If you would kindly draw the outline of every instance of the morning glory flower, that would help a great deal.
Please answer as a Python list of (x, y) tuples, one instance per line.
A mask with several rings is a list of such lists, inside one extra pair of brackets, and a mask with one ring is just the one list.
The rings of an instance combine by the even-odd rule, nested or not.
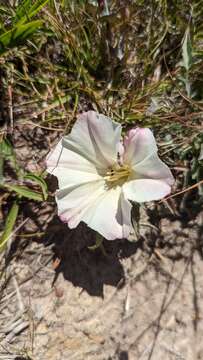
[(122, 129), (120, 124), (103, 115), (93, 111), (89, 111), (80, 115), (74, 125), (70, 134), (62, 138), (54, 149), (47, 157), (47, 171), (57, 177), (59, 188), (56, 192), (56, 200), (60, 219), (68, 224), (69, 228), (75, 228), (79, 223), (83, 222), (109, 240), (128, 237), (133, 230), (131, 220), (132, 202), (142, 203), (161, 199), (170, 193), (174, 179), (168, 167), (158, 157), (156, 143), (152, 131), (147, 128), (135, 128), (129, 131), (123, 140), (121, 134)]

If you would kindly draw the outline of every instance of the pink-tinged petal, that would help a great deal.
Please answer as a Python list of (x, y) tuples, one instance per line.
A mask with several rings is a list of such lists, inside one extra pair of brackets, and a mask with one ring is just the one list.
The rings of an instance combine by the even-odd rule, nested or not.
[(96, 182), (91, 184), (87, 183), (77, 187), (72, 187), (58, 191), (56, 197), (59, 215), (62, 221), (66, 222), (70, 228), (75, 228), (82, 221), (86, 223), (91, 228), (96, 231), (109, 240), (113, 240), (119, 238), (127, 237), (132, 230), (131, 219), (131, 209), (132, 205), (126, 200), (124, 198), (121, 192), (121, 188), (119, 187), (106, 190), (104, 182)]
[(65, 186), (77, 184), (84, 183), (88, 181), (92, 181), (101, 179), (102, 178), (98, 175), (96, 167), (88, 160), (84, 157), (78, 154), (71, 151), (64, 146), (64, 140), (62, 139), (52, 151), (48, 155), (46, 160), (47, 168), (48, 172), (54, 175), (58, 178), (59, 186), (60, 188)]
[(133, 180), (128, 182), (123, 185), (123, 190), (125, 198), (139, 203), (151, 201), (155, 200), (159, 200), (163, 198), (171, 192), (171, 187), (165, 182), (160, 180), (148, 179), (136, 179), (138, 180)]
[(157, 148), (155, 140), (153, 134), (151, 130), (147, 128), (137, 128), (129, 131), (124, 139), (124, 149), (125, 147), (124, 162), (125, 162), (132, 165), (133, 166), (144, 160), (146, 158), (152, 154), (157, 152)]
[(165, 182), (169, 185), (172, 186), (174, 183), (174, 178), (170, 170), (167, 165), (162, 162), (156, 153), (155, 153), (150, 156), (146, 158), (141, 162), (136, 165), (133, 166), (133, 171), (131, 180), (132, 179), (154, 179), (161, 180)]
[(67, 149), (71, 150), (84, 157), (101, 169), (103, 169), (111, 165), (116, 162), (117, 158), (117, 153), (120, 142), (121, 136), (121, 125), (113, 121), (109, 118), (101, 114), (99, 114), (93, 111), (89, 111), (80, 115), (79, 115), (78, 119), (74, 125), (72, 130), (70, 134), (64, 138), (64, 145)]

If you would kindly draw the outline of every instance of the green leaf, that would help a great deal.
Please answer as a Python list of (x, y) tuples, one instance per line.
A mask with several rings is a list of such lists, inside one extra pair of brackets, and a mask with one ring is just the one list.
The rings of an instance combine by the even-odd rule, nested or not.
[(89, 246), (88, 245), (88, 249), (93, 251), (101, 247), (102, 244), (104, 239), (101, 235), (97, 233), (96, 236), (96, 241), (95, 245)]
[(2, 183), (4, 178), (3, 175), (4, 163), (4, 159), (1, 153), (0, 154), (0, 183)]
[(26, 198), (38, 201), (43, 201), (44, 199), (44, 198), (43, 194), (36, 192), (32, 190), (25, 186), (15, 185), (6, 184), (2, 184), (0, 185), (6, 188), (10, 191), (12, 191), (16, 192), (19, 196), (26, 197)]
[(26, 15), (28, 14), (30, 9), (32, 5), (32, 4), (31, 0), (24, 0), (23, 2), (22, 0), (16, 9), (15, 11), (15, 15), (14, 22), (15, 20), (19, 20), (21, 19)]
[(193, 62), (192, 51), (192, 45), (191, 40), (189, 27), (188, 27), (185, 33), (185, 35), (182, 47), (182, 51), (183, 65), (187, 71), (189, 70)]
[(35, 4), (32, 4), (30, 0), (26, 0), (17, 8), (15, 17), (14, 21), (15, 23), (16, 21), (17, 25), (22, 24), (28, 21), (33, 17), (38, 14), (43, 7), (50, 1), (48, 0), (38, 0), (33, 3)]
[(24, 179), (30, 180), (34, 182), (40, 186), (42, 190), (44, 200), (46, 200), (48, 196), (48, 188), (46, 183), (44, 179), (40, 176), (33, 174), (28, 174), (26, 175), (25, 175)]
[(12, 29), (6, 32), (0, 36), (0, 55), (7, 51), (9, 49), (14, 47), (23, 42), (42, 26), (43, 22), (44, 21), (38, 20), (34, 21), (33, 21), (26, 24), (18, 25)]
[(3, 180), (3, 172), (4, 160), (6, 160), (10, 161), (11, 164), (15, 170), (18, 176), (20, 172), (20, 169), (17, 163), (15, 153), (13, 148), (10, 142), (5, 137), (0, 143), (0, 184)]
[(3, 179), (4, 161), (5, 160), (10, 160), (11, 164), (15, 167), (16, 167), (16, 163), (15, 154), (13, 150), (13, 148), (9, 141), (6, 139), (2, 139), (0, 143), (0, 183), (2, 183)]
[(10, 210), (8, 214), (6, 219), (5, 226), (3, 233), (0, 238), (0, 251), (3, 249), (9, 239), (9, 238), (12, 233), (17, 217), (19, 209), (19, 205), (17, 201), (15, 201)]
[(104, 256), (108, 257), (108, 256), (104, 247), (103, 242), (104, 239), (103, 236), (102, 236), (98, 233), (96, 233), (96, 241), (95, 245), (91, 246), (88, 246), (88, 249), (92, 251), (94, 251), (99, 248), (103, 254)]
[(14, 156), (14, 152), (11, 144), (7, 139), (3, 139), (0, 143), (0, 154), (1, 154), (6, 157), (8, 158), (9, 157)]

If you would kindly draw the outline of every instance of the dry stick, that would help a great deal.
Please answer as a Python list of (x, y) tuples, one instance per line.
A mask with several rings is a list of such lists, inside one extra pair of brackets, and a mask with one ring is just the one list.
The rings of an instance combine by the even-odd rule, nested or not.
[(25, 308), (22, 297), (18, 283), (16, 278), (14, 274), (13, 276), (13, 281), (16, 292), (18, 302), (20, 313), (23, 313), (25, 310)]
[[(43, 267), (46, 267), (53, 258), (53, 255), (51, 255), (45, 263), (37, 269), (30, 275), (26, 276), (28, 277), (24, 279), (19, 283), (19, 287), (25, 283), (26, 283), (32, 279), (37, 273), (41, 271)], [(13, 291), (12, 291), (3, 297), (2, 296), (1, 303), (2, 303), (6, 301), (7, 302), (12, 296), (16, 294), (16, 290), (15, 290)], [(6, 305), (5, 308), (7, 305), (6, 303)]]
[(182, 190), (183, 191), (176, 192), (176, 193), (165, 198), (160, 201), (160, 203), (163, 202), (164, 202), (164, 201), (177, 196), (188, 191), (193, 189), (197, 187), (202, 184), (203, 184), (203, 180), (202, 180), (197, 183), (187, 188)]
[(27, 124), (32, 125), (32, 126), (41, 128), (46, 130), (53, 131), (63, 132), (65, 130), (63, 129), (62, 129), (50, 127), (43, 126), (39, 124), (35, 123), (31, 121), (24, 121), (26, 122), (21, 122), (22, 125), (26, 125)]

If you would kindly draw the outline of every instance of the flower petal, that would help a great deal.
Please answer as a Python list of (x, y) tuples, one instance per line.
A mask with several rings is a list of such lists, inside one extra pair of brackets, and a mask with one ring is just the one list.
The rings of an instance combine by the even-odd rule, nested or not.
[(171, 189), (171, 187), (165, 182), (161, 180), (149, 179), (136, 179), (138, 180), (133, 180), (128, 182), (123, 185), (123, 190), (125, 198), (140, 203), (145, 202), (162, 199), (163, 198), (170, 193)]
[(146, 128), (137, 128), (129, 131), (127, 135), (124, 139), (124, 145), (125, 151), (124, 158), (124, 162), (125, 162), (132, 165), (131, 166), (135, 165), (144, 160), (144, 159), (152, 154), (157, 152), (157, 148), (155, 140), (153, 134), (150, 129)]
[(104, 181), (96, 181), (91, 183), (89, 182), (77, 185), (65, 187), (66, 188), (56, 191), (56, 200), (58, 207), (58, 213), (62, 221), (67, 222), (70, 228), (75, 228), (82, 219), (83, 215), (87, 209), (94, 201), (98, 199), (98, 197), (104, 193)]
[(96, 167), (90, 161), (76, 153), (66, 148), (63, 139), (57, 144), (54, 150), (53, 150), (48, 154), (46, 162), (47, 164), (47, 171), (54, 175), (58, 178), (59, 186), (60, 188), (65, 186), (77, 184), (101, 179), (102, 178), (98, 175)]
[(91, 184), (87, 183), (77, 187), (69, 188), (57, 192), (57, 196), (56, 196), (58, 207), (59, 215), (62, 221), (67, 222), (70, 228), (74, 228), (82, 221), (86, 223), (89, 227), (98, 232), (108, 240), (113, 240), (117, 238), (122, 238), (127, 237), (132, 229), (131, 220), (131, 209), (132, 205), (126, 200), (125, 200), (120, 187), (113, 188), (109, 190), (105, 190), (105, 183), (99, 182), (95, 182)]
[(113, 121), (109, 118), (101, 114), (99, 114), (93, 111), (88, 111), (88, 112), (81, 114), (75, 124), (70, 134), (64, 138), (64, 145), (65, 143), (67, 148), (83, 156), (98, 167), (105, 168), (111, 165), (117, 161), (117, 154), (120, 143), (121, 135), (121, 125)]
[(123, 191), (122, 191), (119, 199), (118, 208), (116, 216), (116, 218), (119, 224), (122, 224), (122, 238), (127, 238), (129, 235), (133, 230), (131, 220), (131, 215), (132, 205), (124, 196)]
[(169, 185), (173, 185), (174, 183), (174, 178), (170, 170), (167, 165), (162, 162), (156, 153), (155, 153), (150, 156), (146, 158), (143, 161), (132, 167), (134, 171), (134, 177), (133, 174), (131, 179), (142, 179), (154, 179), (161, 180), (165, 182)]
[(90, 206), (88, 210), (85, 214), (82, 220), (91, 228), (98, 232), (108, 240), (113, 240), (115, 239), (127, 237), (132, 229), (131, 220), (131, 211), (132, 205), (125, 199), (123, 195), (120, 186), (109, 190), (104, 194), (98, 198), (96, 202)]

